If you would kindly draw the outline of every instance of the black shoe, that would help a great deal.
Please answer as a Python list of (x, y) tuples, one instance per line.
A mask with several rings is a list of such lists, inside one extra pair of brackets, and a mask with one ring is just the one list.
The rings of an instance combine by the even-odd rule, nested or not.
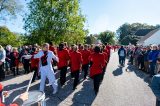
[(74, 86), (72, 90), (75, 90), (77, 88), (75, 87)]
[(34, 80), (33, 79), (31, 83), (34, 83), (36, 81)]

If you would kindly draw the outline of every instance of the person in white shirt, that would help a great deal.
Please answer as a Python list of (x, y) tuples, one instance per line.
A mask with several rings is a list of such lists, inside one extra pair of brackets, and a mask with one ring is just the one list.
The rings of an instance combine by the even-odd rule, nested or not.
[(52, 86), (54, 90), (53, 93), (54, 95), (57, 91), (58, 86), (57, 81), (55, 77), (55, 74), (52, 66), (52, 62), (54, 59), (57, 63), (59, 61), (58, 57), (54, 55), (54, 54), (53, 52), (49, 50), (49, 45), (50, 44), (47, 43), (43, 44), (43, 50), (40, 50), (35, 56), (34, 54), (34, 58), (39, 58), (40, 60), (39, 66), (39, 70), (41, 74), (40, 90), (41, 91), (45, 92), (44, 91), (45, 83), (47, 77), (49, 80), (49, 82)]

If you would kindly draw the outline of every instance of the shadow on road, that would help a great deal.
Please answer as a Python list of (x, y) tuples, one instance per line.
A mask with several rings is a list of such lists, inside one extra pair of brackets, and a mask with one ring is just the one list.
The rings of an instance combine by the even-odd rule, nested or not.
[(83, 88), (81, 90), (74, 94), (72, 101), (74, 101), (72, 105), (70, 106), (91, 106), (91, 105), (94, 100), (96, 96), (93, 91), (92, 87), (88, 87), (88, 86), (92, 86), (91, 83), (92, 85), (92, 81), (93, 80), (89, 79), (83, 83)]
[(114, 76), (118, 76), (123, 74), (123, 72), (122, 67), (118, 67), (117, 69), (112, 72)]
[[(17, 83), (9, 85), (4, 87), (4, 90), (7, 91), (14, 90), (14, 92), (11, 91), (11, 93), (9, 97), (9, 98), (4, 99), (6, 100), (6, 104), (8, 104), (12, 103), (13, 99), (18, 95), (22, 93), (26, 90), (26, 85), (28, 85), (29, 80), (27, 80), (21, 83)], [(16, 89), (20, 88), (22, 88), (20, 90), (16, 90)]]
[(128, 65), (127, 70), (128, 68), (129, 72), (133, 72), (137, 75), (136, 76), (144, 80), (144, 82), (148, 83), (150, 87), (151, 79), (149, 76), (150, 75), (148, 75), (142, 71), (137, 69), (136, 67), (132, 65)]
[[(71, 79), (71, 76), (69, 71), (67, 74), (66, 85), (64, 87), (60, 87), (60, 85), (58, 89), (59, 90), (57, 94), (53, 95), (52, 93), (53, 91), (52, 86), (47, 86), (45, 87), (46, 101), (46, 105), (49, 106), (65, 105), (66, 104), (68, 106), (68, 105), (77, 106), (90, 106), (94, 100), (96, 96), (94, 93), (92, 86), (93, 87), (92, 83), (93, 84), (92, 80), (89, 78), (85, 80), (83, 80), (83, 71), (80, 75), (80, 80), (79, 84), (83, 85), (82, 86), (82, 88), (78, 88), (76, 91), (72, 90), (73, 84), (73, 79)], [(8, 104), (12, 102), (15, 97), (25, 92), (26, 88), (28, 84), (29, 80), (27, 80), (21, 83), (19, 83), (15, 82), (14, 84), (10, 85), (4, 87), (4, 90), (9, 90), (23, 88), (19, 90), (17, 90), (12, 93), (11, 94), (9, 98), (6, 98), (6, 104)], [(39, 90), (39, 84), (40, 83), (36, 82), (35, 83), (34, 82), (30, 88), (30, 91), (35, 90)], [(57, 72), (56, 77), (60, 76), (59, 75), (59, 72)], [(23, 77), (25, 76), (21, 76), (19, 77)], [(59, 83), (59, 81), (57, 82)], [(57, 84), (59, 85), (61, 84)]]

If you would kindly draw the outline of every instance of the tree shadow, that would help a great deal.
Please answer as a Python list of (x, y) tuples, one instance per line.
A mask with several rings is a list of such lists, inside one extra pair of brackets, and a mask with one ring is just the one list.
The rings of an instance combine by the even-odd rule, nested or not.
[(119, 67), (111, 73), (115, 76), (117, 76), (124, 74), (123, 73), (122, 67)]

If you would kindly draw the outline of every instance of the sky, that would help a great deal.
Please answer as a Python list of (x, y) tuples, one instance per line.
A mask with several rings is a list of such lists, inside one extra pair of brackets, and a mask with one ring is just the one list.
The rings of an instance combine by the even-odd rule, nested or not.
[[(87, 20), (85, 24), (85, 27), (90, 30), (89, 31), (90, 34), (97, 34), (106, 30), (116, 31), (121, 25), (127, 22), (128, 23), (136, 23), (134, 22), (146, 23), (152, 25), (160, 24), (160, 0), (81, 0), (80, 6), (81, 8), (82, 14), (84, 14), (85, 15)], [(0, 25), (6, 25), (11, 31), (16, 32), (25, 33), (25, 31), (23, 29), (23, 20), (22, 16), (18, 16), (16, 19), (6, 22), (1, 22), (0, 20)], [(23, 1), (22, 4), (25, 4)]]

